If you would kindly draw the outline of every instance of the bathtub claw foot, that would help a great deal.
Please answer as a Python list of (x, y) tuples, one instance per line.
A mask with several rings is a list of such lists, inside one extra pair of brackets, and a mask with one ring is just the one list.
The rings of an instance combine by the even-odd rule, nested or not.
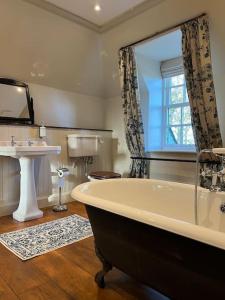
[(95, 281), (100, 288), (104, 288), (105, 286), (105, 282), (104, 278), (107, 273), (111, 270), (112, 270), (112, 265), (108, 262), (105, 259), (97, 247), (95, 247), (96, 254), (99, 259), (102, 263), (103, 267), (101, 271), (97, 272), (95, 276)]
[(95, 277), (95, 281), (97, 284), (99, 288), (103, 288), (105, 287), (104, 272), (102, 271), (100, 271), (96, 273)]
[(95, 277), (95, 281), (100, 288), (104, 288), (105, 286), (105, 282), (104, 278), (107, 273), (112, 269), (112, 265), (108, 263), (104, 263), (103, 265), (103, 269), (100, 271), (96, 273)]

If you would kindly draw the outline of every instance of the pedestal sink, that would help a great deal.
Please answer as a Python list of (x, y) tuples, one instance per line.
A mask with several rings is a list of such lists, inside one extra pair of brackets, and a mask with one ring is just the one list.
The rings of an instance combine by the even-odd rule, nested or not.
[(43, 141), (15, 141), (17, 142), (11, 141), (0, 141), (0, 156), (7, 156), (15, 158), (19, 160), (21, 170), (20, 191), (20, 200), (19, 205), (17, 209), (13, 214), (13, 218), (20, 222), (29, 220), (39, 218), (43, 216), (43, 212), (38, 208), (34, 176), (34, 159), (40, 156), (51, 154), (60, 154), (61, 150), (61, 146), (49, 146)]

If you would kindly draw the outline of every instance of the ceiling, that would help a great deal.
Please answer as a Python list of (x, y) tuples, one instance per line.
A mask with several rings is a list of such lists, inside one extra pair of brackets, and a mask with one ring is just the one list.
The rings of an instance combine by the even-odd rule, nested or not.
[(149, 58), (156, 61), (163, 61), (182, 56), (182, 46), (181, 39), (182, 35), (180, 30), (175, 30), (177, 31), (174, 31), (153, 39), (149, 41), (135, 47), (135, 52), (139, 54)]
[[(133, 9), (136, 6), (146, 1), (144, 0), (88, 0), (45, 0), (48, 2), (56, 6), (85, 19), (92, 23), (96, 25), (101, 26), (107, 23), (113, 19), (126, 12)], [(101, 11), (95, 11), (93, 7), (97, 4), (99, 4), (101, 8)]]

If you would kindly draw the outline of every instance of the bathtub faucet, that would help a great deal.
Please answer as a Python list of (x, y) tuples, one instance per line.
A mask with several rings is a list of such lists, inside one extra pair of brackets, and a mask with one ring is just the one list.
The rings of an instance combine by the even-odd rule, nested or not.
[(212, 169), (207, 169), (202, 171), (200, 174), (201, 177), (206, 178), (206, 177), (211, 179), (211, 186), (209, 188), (210, 191), (213, 192), (218, 192), (222, 191), (222, 186), (224, 186), (224, 180), (225, 170), (223, 167), (220, 171), (216, 171)]
[(224, 185), (225, 168), (224, 167), (225, 148), (214, 148), (210, 149), (204, 149), (197, 153), (196, 164), (196, 168), (195, 189), (194, 203), (195, 207), (195, 223), (198, 224), (197, 203), (199, 176), (199, 166), (200, 158), (203, 153), (212, 153), (222, 158), (222, 163), (223, 167), (220, 171), (216, 171), (212, 169), (207, 169), (200, 173), (200, 175), (204, 177), (208, 177), (212, 178), (212, 183), (209, 189), (212, 192), (220, 192), (222, 189), (222, 185)]

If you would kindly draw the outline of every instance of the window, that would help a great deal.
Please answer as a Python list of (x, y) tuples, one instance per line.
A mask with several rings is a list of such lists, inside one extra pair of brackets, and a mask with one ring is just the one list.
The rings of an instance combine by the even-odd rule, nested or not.
[(140, 101), (144, 127), (145, 152), (166, 151), (196, 151), (195, 146), (191, 122), (191, 116), (188, 95), (187, 96), (182, 54), (182, 42), (181, 44), (182, 34), (179, 29), (169, 33), (148, 41), (135, 47), (135, 54), (137, 65)]
[(195, 149), (193, 133), (191, 122), (191, 118), (189, 102), (186, 87), (185, 81), (184, 74), (180, 74), (175, 76), (169, 77), (163, 79), (163, 111), (162, 142), (162, 149), (169, 150), (181, 150), (190, 151)]

